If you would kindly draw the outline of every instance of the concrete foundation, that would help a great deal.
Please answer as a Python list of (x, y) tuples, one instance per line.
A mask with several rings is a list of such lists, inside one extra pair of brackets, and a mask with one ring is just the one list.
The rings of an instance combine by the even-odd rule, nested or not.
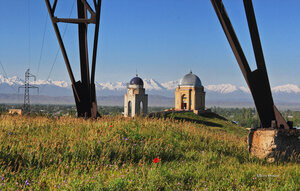
[(288, 160), (292, 159), (293, 160), (300, 161), (300, 130), (294, 129), (251, 129), (248, 138), (249, 148), (249, 152), (255, 156), (261, 159), (268, 158), (268, 161), (272, 162), (272, 161), (280, 159)]

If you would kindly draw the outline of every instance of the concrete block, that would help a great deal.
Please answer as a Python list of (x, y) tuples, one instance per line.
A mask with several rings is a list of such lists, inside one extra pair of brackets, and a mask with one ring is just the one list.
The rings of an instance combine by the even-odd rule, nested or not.
[(300, 130), (294, 129), (269, 129), (251, 129), (248, 138), (249, 152), (260, 159), (267, 158), (267, 162), (268, 161), (272, 162), (278, 159), (283, 159), (288, 160), (292, 157), (298, 161), (300, 158)]

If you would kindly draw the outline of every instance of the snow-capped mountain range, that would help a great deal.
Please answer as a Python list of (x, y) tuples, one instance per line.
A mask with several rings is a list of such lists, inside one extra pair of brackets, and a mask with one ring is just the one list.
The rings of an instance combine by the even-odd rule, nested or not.
[[(171, 81), (163, 83), (161, 83), (153, 79), (144, 79), (144, 86), (147, 91), (175, 90), (179, 84), (180, 80)], [(245, 93), (250, 93), (249, 87), (240, 86), (240, 87), (230, 84), (219, 84), (217, 85), (206, 85), (205, 88), (206, 91), (216, 92), (224, 94), (232, 93), (237, 91), (241, 91)], [(99, 90), (103, 90), (118, 91), (126, 90), (127, 83), (123, 82), (96, 82), (96, 86)], [(38, 80), (36, 81), (32, 81), (31, 84), (37, 86), (55, 86), (61, 88), (71, 88), (70, 83), (63, 81), (57, 81), (51, 80), (47, 81), (43, 80)], [(277, 86), (272, 88), (273, 93), (300, 93), (300, 87), (294, 84), (288, 84), (284, 85)], [(6, 78), (0, 74), (0, 86), (7, 85), (14, 87), (24, 85), (24, 80), (20, 79), (20, 78), (15, 76), (10, 78)]]
[[(207, 94), (207, 100), (227, 101), (232, 99), (247, 100), (252, 100), (250, 92), (248, 87), (241, 86), (237, 86), (230, 84), (220, 84), (216, 85), (205, 85), (205, 90)], [(36, 86), (40, 88), (39, 94), (42, 95), (57, 97), (62, 96), (73, 96), (70, 83), (63, 81), (59, 81), (51, 80), (47, 81), (43, 80), (38, 80), (31, 83), (32, 85)], [(158, 95), (168, 97), (174, 97), (174, 91), (178, 85), (180, 80), (171, 81), (163, 83), (161, 83), (153, 79), (144, 79), (144, 85), (146, 92), (150, 95)], [(273, 87), (272, 88), (273, 94), (275, 100), (283, 101), (291, 103), (293, 102), (300, 103), (300, 87), (295, 84), (287, 84)], [(96, 85), (97, 95), (106, 96), (122, 96), (126, 91), (127, 83), (123, 82), (97, 82)], [(24, 85), (24, 81), (17, 77), (6, 78), (0, 74), (0, 94), (14, 94), (18, 92), (18, 87)], [(35, 92), (31, 93), (35, 95)]]

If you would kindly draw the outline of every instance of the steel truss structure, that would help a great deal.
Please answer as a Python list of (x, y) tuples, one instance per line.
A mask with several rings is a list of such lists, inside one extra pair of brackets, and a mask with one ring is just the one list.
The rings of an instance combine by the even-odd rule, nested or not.
[(30, 71), (30, 69), (27, 69), (25, 73), (25, 84), (23, 85), (18, 88), (18, 93), (20, 90), (20, 88), (24, 88), (24, 99), (23, 112), (26, 113), (30, 113), (30, 99), (29, 90), (32, 89), (37, 89), (38, 92), (39, 90), (39, 88), (35, 86), (30, 85), (30, 78), (33, 78), (35, 82), (36, 78), (36, 76), (31, 74)]
[(251, 70), (235, 32), (230, 20), (225, 9), (224, 5), (221, 0), (210, 0), (213, 6), (227, 38), (235, 56), (241, 70), (251, 92), (253, 97), (254, 101), (261, 123), (261, 128), (282, 128), (287, 129), (292, 128), (292, 122), (286, 122), (274, 104), (266, 67), (261, 44), (253, 7), (252, 0), (243, 0), (249, 29), (253, 48), (255, 56), (257, 68), (256, 70), (252, 71)]
[[(65, 18), (58, 18), (54, 15), (57, 3), (58, 0), (55, 0), (52, 6), (49, 0), (45, 0), (48, 10), (65, 62), (71, 81), (77, 109), (78, 117), (91, 117), (95, 118), (99, 115), (97, 111), (97, 107), (95, 87), (95, 71), (100, 18), (101, 4), (101, 0), (93, 0), (94, 6), (94, 11), (93, 9), (86, 0), (77, 0), (77, 10), (78, 18), (73, 19)], [(287, 129), (292, 128), (292, 122), (286, 122), (274, 104), (266, 67), (261, 44), (253, 7), (252, 0), (243, 0), (254, 53), (256, 61), (257, 69), (252, 72), (246, 58), (224, 6), (221, 0), (210, 0), (213, 6), (234, 54), (245, 79), (251, 92), (261, 123), (261, 128), (283, 128)], [(81, 76), (81, 81), (76, 82), (68, 58), (60, 32), (57, 24), (58, 22), (78, 24), (78, 31), (80, 56)], [(91, 78), (89, 74), (89, 67), (87, 33), (88, 24), (95, 24), (95, 28), (93, 52), (91, 74)], [(88, 11), (90, 15), (88, 19)]]
[[(95, 86), (95, 72), (97, 52), (99, 31), (100, 19), (101, 4), (102, 0), (93, 0), (94, 10), (86, 0), (77, 0), (77, 18), (59, 18), (55, 16), (55, 11), (57, 4), (58, 0), (54, 0), (54, 2), (51, 6), (50, 0), (45, 0), (52, 23), (58, 40), (71, 81), (77, 109), (77, 113), (78, 117), (95, 118), (99, 116), (97, 109), (96, 93)], [(67, 54), (61, 35), (58, 25), (59, 22), (65, 23), (78, 24), (79, 51), (80, 55), (80, 59), (81, 81), (75, 81), (75, 80), (69, 60)], [(90, 77), (90, 71), (88, 53), (88, 49), (87, 30), (89, 24), (95, 24), (95, 28), (93, 49), (91, 73)], [(87, 16), (89, 12), (90, 17)]]

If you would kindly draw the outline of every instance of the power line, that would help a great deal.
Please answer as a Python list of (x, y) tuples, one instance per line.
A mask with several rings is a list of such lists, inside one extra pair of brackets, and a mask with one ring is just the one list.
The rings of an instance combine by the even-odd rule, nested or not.
[(6, 78), (8, 78), (7, 75), (7, 74), (1, 61), (0, 62), (1, 66), (3, 71)]
[[(4, 73), (6, 79), (8, 79), (8, 77), (3, 65), (1, 61), (0, 60), (0, 64)], [(15, 88), (9, 85), (9, 88), (10, 86), (12, 90), (13, 89), (16, 93), (17, 91)]]
[(45, 22), (43, 35), (42, 44), (40, 55), (38, 65), (37, 72), (36, 76), (38, 77), (39, 72), (40, 68), (40, 66), (42, 58), (43, 51), (45, 39), (45, 37), (47, 26), (48, 17), (46, 14), (46, 18)]
[(28, 0), (28, 68), (30, 68), (31, 60), (31, 21), (30, 6), (30, 0)]

